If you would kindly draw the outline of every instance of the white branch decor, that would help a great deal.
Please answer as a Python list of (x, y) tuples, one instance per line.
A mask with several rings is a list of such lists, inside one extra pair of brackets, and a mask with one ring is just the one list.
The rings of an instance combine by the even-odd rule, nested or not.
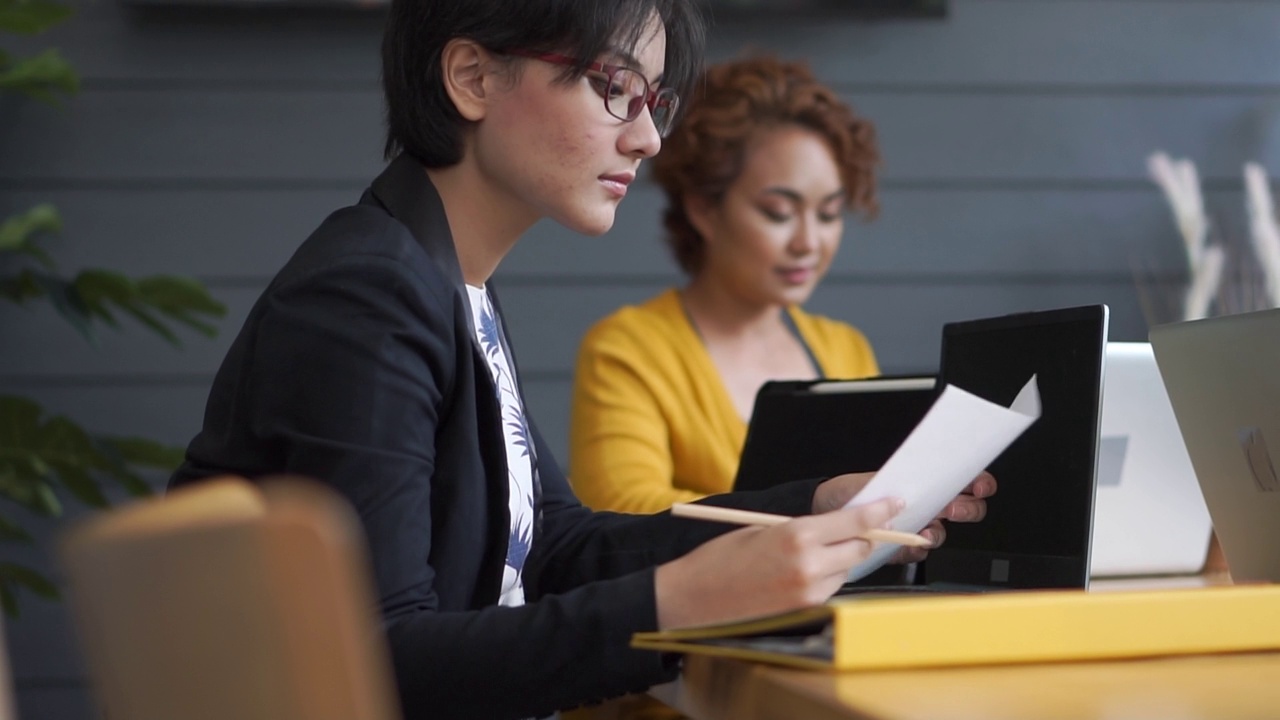
[(1221, 286), (1225, 265), (1225, 252), (1220, 245), (1206, 245), (1210, 225), (1205, 211), (1196, 168), (1189, 160), (1174, 160), (1161, 150), (1148, 157), (1148, 170), (1152, 179), (1161, 189), (1170, 205), (1184, 244), (1191, 280), (1183, 298), (1182, 319), (1189, 320), (1207, 317)]
[(1246, 195), (1246, 204), (1254, 253), (1260, 262), (1268, 304), (1273, 307), (1280, 307), (1280, 231), (1277, 227), (1274, 204), (1265, 170), (1258, 163), (1247, 163), (1244, 167)]

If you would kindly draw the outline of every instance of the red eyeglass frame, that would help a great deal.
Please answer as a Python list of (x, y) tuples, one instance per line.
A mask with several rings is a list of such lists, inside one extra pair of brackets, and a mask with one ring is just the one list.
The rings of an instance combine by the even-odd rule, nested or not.
[[(653, 90), (647, 77), (641, 72), (633, 68), (596, 62), (584, 64), (586, 70), (602, 73), (606, 75), (609, 83), (613, 83), (615, 74), (621, 71), (633, 72), (642, 78), (646, 92), (641, 105), (648, 108), (652, 115), (659, 106), (666, 108), (668, 113), (674, 114), (679, 102), (679, 97), (673, 88), (661, 88)], [(517, 50), (510, 50), (507, 54), (574, 68), (583, 66), (579, 60), (557, 53), (545, 53)], [(618, 117), (609, 107), (608, 96), (603, 97), (606, 110), (612, 116), (625, 122), (631, 122), (638, 118), (640, 113), (639, 109), (635, 110), (633, 115), (629, 105), (628, 112), (632, 117)]]

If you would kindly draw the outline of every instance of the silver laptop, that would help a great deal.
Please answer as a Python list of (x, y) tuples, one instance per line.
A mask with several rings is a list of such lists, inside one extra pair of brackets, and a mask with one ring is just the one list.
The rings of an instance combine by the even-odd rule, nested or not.
[(1205, 561), (1212, 528), (1209, 515), (1149, 343), (1110, 343), (1106, 346), (1106, 370), (1097, 471), (1090, 569), (1091, 577), (1186, 574), (1200, 571)]
[(1280, 581), (1280, 485), (1275, 458), (1280, 457), (1280, 309), (1276, 309), (1155, 327), (1150, 337), (1164, 382), (1234, 581)]

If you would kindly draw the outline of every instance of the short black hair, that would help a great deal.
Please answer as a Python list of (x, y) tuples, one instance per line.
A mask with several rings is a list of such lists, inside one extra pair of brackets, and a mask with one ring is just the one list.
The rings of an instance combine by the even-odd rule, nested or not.
[[(459, 114), (444, 87), (440, 62), (443, 48), (453, 38), (466, 37), (495, 52), (524, 51), (557, 52), (590, 64), (610, 49), (631, 52), (641, 41), (649, 20), (656, 14), (665, 26), (667, 40), (663, 83), (686, 97), (701, 69), (705, 37), (704, 25), (695, 0), (392, 0), (382, 43), (382, 79), (386, 109), (387, 134), (384, 153), (388, 160), (403, 151), (429, 167), (448, 167), (461, 161), (462, 131), (467, 121)], [(567, 68), (563, 80), (576, 80), (586, 72), (585, 67)]]

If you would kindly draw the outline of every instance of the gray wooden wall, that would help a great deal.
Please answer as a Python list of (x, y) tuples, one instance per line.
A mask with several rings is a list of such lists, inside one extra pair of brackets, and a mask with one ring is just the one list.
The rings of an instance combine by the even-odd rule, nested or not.
[[(871, 337), (887, 372), (934, 370), (942, 322), (1030, 309), (1098, 302), (1112, 305), (1114, 339), (1144, 339), (1147, 325), (1132, 282), (1132, 262), (1174, 278), (1182, 272), (1179, 244), (1163, 200), (1145, 178), (1144, 158), (1157, 147), (1195, 159), (1225, 220), (1240, 217), (1239, 168), (1251, 158), (1280, 171), (1276, 116), (1280, 85), (1280, 2), (1255, 0), (951, 0), (950, 18), (882, 23), (733, 20), (713, 29), (712, 57), (724, 58), (748, 44), (806, 58), (880, 127), (885, 159), (882, 218), (870, 226), (852, 225), (834, 270), (810, 308), (855, 323)], [(66, 231), (47, 245), (68, 269), (102, 265), (143, 273), (188, 273), (202, 278), (231, 309), (220, 337), (210, 342), (192, 336), (179, 352), (135, 329), (90, 348), (47, 309), (0, 306), (0, 392), (22, 391), (100, 431), (143, 434), (182, 444), (196, 431), (211, 376), (256, 295), (294, 247), (329, 210), (353, 201), (380, 166), (380, 110), (376, 63), (380, 16), (318, 9), (213, 12), (194, 8), (138, 11), (113, 0), (82, 0), (77, 18), (49, 36), (84, 73), (84, 90), (62, 110), (0, 97), (0, 217), (39, 201), (55, 201), (66, 217)], [(575, 237), (552, 226), (538, 226), (505, 263), (499, 278), (533, 411), (555, 447), (565, 448), (571, 365), (577, 341), (587, 325), (622, 304), (644, 299), (678, 279), (658, 240), (658, 193), (641, 186), (624, 204), (613, 232), (598, 240)], [(92, 708), (62, 606), (25, 597), (23, 618), (9, 625), (9, 643), (23, 718), (88, 719)], [(50, 567), (48, 542), (56, 528), (24, 518), (43, 538), (42, 546), (3, 556)]]

